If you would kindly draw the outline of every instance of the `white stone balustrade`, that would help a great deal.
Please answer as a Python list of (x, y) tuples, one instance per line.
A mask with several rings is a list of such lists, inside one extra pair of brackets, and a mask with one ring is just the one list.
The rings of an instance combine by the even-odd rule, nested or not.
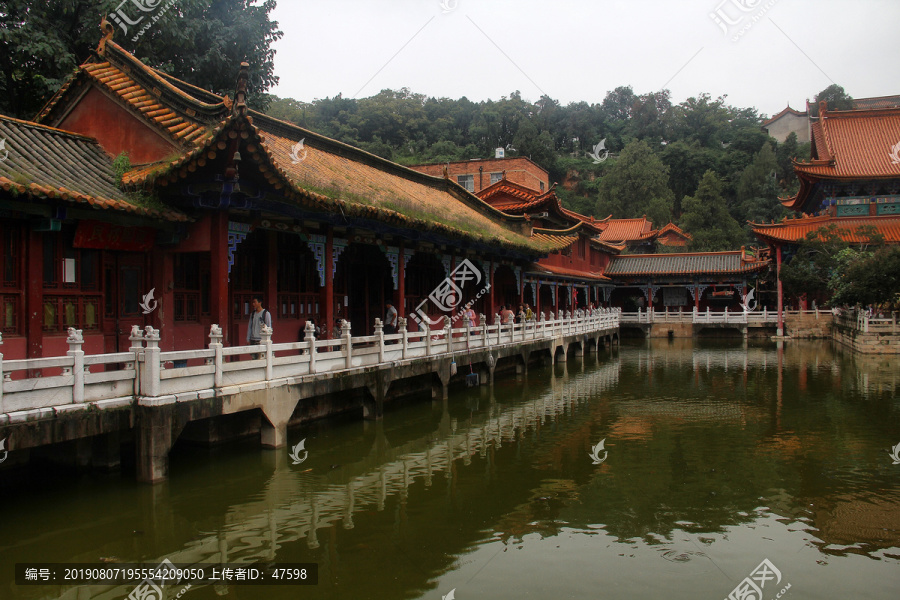
[[(50, 413), (84, 407), (90, 403), (128, 404), (139, 398), (146, 404), (168, 403), (183, 398), (212, 397), (221, 390), (259, 382), (272, 386), (292, 383), (305, 376), (335, 374), (348, 370), (387, 364), (399, 364), (502, 346), (525, 345), (568, 335), (606, 335), (618, 331), (620, 309), (597, 309), (547, 317), (541, 312), (539, 320), (501, 325), (499, 315), (494, 315), (494, 324), (487, 324), (485, 315), (479, 315), (477, 326), (464, 317), (457, 328), (448, 316), (440, 329), (431, 329), (425, 322), (410, 332), (407, 319), (398, 319), (398, 333), (385, 334), (381, 320), (376, 320), (375, 335), (351, 337), (351, 325), (341, 320), (341, 338), (317, 341), (312, 323), (307, 323), (303, 342), (273, 343), (271, 327), (263, 327), (260, 345), (225, 347), (222, 327), (211, 325), (208, 349), (164, 351), (160, 348), (160, 331), (151, 327), (131, 329), (129, 351), (112, 354), (84, 355), (82, 331), (69, 330), (69, 350), (65, 356), (6, 361), (0, 353), (0, 420), (11, 422), (9, 414), (50, 408)], [(165, 364), (179, 365), (164, 369)]]

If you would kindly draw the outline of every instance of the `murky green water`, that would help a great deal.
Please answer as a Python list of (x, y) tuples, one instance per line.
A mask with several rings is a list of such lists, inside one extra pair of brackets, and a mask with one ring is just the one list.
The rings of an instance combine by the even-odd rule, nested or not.
[[(156, 487), (135, 484), (123, 477), (94, 475), (30, 485), (3, 498), (0, 520), (0, 599), (125, 598), (133, 587), (15, 587), (11, 569), (16, 562), (158, 562), (167, 557), (174, 563), (314, 562), (319, 564), (319, 585), (304, 587), (194, 586), (182, 599), (381, 599), (454, 597), (459, 600), (540, 598), (667, 599), (725, 598), (766, 559), (780, 572), (780, 581), (764, 580), (762, 599), (801, 599), (896, 599), (900, 593), (900, 465), (893, 465), (887, 450), (900, 442), (900, 371), (897, 359), (863, 360), (819, 342), (791, 342), (781, 350), (773, 344), (708, 343), (677, 340), (636, 344), (498, 381), (493, 389), (455, 390), (447, 403), (421, 402), (387, 412), (383, 424), (331, 420), (291, 432), (291, 444), (305, 438), (308, 460), (293, 466), (286, 450), (265, 452), (249, 441), (213, 450), (181, 450), (173, 457), (171, 480)], [(606, 459), (596, 466), (588, 454), (603, 439)]]

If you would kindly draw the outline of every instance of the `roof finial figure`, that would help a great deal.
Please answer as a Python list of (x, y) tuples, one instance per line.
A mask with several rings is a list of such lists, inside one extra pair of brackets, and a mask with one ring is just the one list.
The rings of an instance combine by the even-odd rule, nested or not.
[(233, 113), (234, 116), (245, 116), (248, 110), (246, 102), (247, 100), (247, 87), (249, 79), (249, 63), (243, 61), (240, 66), (240, 70), (236, 86)]
[(104, 15), (101, 20), (100, 27), (104, 34), (99, 43), (97, 50), (98, 54), (104, 54), (107, 41), (111, 41), (114, 34), (114, 28), (112, 24), (108, 22)]

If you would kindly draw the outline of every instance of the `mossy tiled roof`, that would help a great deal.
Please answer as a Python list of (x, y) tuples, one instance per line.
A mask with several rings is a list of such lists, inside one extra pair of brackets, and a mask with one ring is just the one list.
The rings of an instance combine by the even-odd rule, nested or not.
[[(454, 240), (468, 240), (532, 256), (549, 253), (559, 248), (553, 242), (523, 234), (530, 228), (526, 217), (503, 214), (450, 180), (429, 176), (396, 164), (359, 149), (253, 111), (242, 114), (234, 109), (232, 100), (198, 89), (158, 72), (144, 64), (107, 38), (102, 42), (96, 56), (82, 66), (75, 80), (103, 87), (165, 135), (169, 136), (180, 150), (162, 162), (138, 166), (123, 177), (126, 186), (150, 188), (159, 180), (163, 185), (176, 179), (185, 179), (223, 150), (235, 132), (239, 134), (239, 150), (244, 158), (240, 172), (241, 179), (260, 175), (278, 190), (281, 196), (309, 208), (436, 234), (451, 244)], [(66, 93), (78, 83), (71, 79), (41, 112), (39, 118), (52, 119), (55, 111), (64, 110)], [(290, 157), (293, 149), (302, 139), (304, 160), (298, 161)], [(256, 164), (250, 166), (247, 156)]]
[(111, 160), (95, 140), (68, 132), (0, 115), (0, 139), (5, 147), (0, 152), (0, 189), (13, 195), (21, 195), (33, 199), (56, 199), (89, 206), (98, 209), (112, 210), (171, 221), (187, 221), (187, 216), (177, 210), (140, 201), (125, 193), (118, 185)]

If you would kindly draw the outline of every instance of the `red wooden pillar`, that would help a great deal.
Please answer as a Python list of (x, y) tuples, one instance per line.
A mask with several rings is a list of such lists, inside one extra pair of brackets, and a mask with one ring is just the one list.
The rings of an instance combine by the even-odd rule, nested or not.
[(700, 302), (700, 298), (702, 294), (701, 286), (697, 283), (694, 290), (695, 294), (694, 293), (695, 307), (696, 311), (699, 312)]
[[(280, 333), (284, 335), (283, 328), (278, 328), (276, 322), (276, 317), (279, 313), (279, 309), (277, 293), (278, 286), (277, 275), (278, 258), (277, 237), (276, 232), (267, 230), (263, 232), (267, 237), (267, 249), (266, 264), (267, 272), (265, 292), (266, 297), (262, 300), (264, 308), (268, 309), (272, 320), (273, 334), (273, 338)], [(297, 340), (292, 336), (279, 338), (281, 339), (292, 342)]]
[(776, 246), (776, 257), (777, 299), (778, 320), (777, 331), (777, 335), (782, 337), (784, 332), (783, 313), (783, 289), (780, 275), (782, 260), (781, 245)]
[(558, 316), (559, 310), (559, 304), (561, 292), (560, 287), (558, 283), (554, 283), (554, 288), (555, 304), (554, 311)]
[(228, 261), (228, 214), (223, 212), (215, 212), (210, 221), (210, 263), (211, 275), (210, 306), (212, 322), (221, 326), (226, 344), (231, 341), (230, 303)]
[(335, 315), (334, 314), (334, 294), (333, 290), (334, 282), (334, 273), (332, 269), (333, 261), (333, 231), (331, 226), (328, 226), (326, 232), (326, 239), (324, 257), (323, 272), (324, 286), (320, 290), (321, 295), (319, 303), (324, 305), (322, 312), (325, 316), (325, 335), (327, 339), (331, 339), (331, 333), (334, 326)]
[(155, 288), (160, 307), (152, 313), (151, 318), (160, 332), (160, 347), (165, 350), (185, 350), (194, 348), (180, 347), (176, 345), (176, 337), (174, 327), (174, 254), (169, 252), (163, 252), (159, 260), (151, 260), (149, 265), (150, 281), (149, 288)]
[(520, 270), (518, 279), (519, 285), (519, 305), (524, 305), (524, 300), (525, 278), (525, 274)]
[(28, 231), (26, 235), (27, 243), (27, 263), (26, 274), (25, 315), (24, 324), (26, 332), (27, 346), (27, 358), (37, 358), (42, 356), (43, 329), (42, 325), (43, 307), (43, 237), (39, 232)]

